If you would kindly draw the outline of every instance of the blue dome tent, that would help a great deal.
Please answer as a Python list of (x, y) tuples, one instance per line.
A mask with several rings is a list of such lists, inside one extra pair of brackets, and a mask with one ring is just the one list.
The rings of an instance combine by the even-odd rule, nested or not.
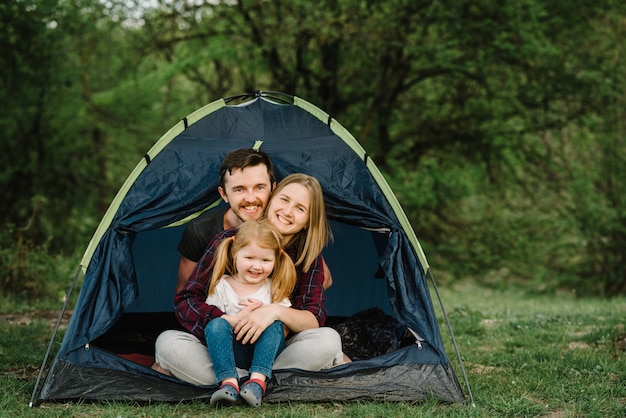
[[(398, 337), (398, 346), (386, 353), (319, 372), (307, 372), (295, 369), (274, 371), (264, 402), (357, 400), (418, 401), (433, 398), (446, 402), (467, 402), (453, 368), (445, 352), (426, 277), (433, 278), (426, 257), (398, 201), (371, 159), (348, 131), (326, 113), (298, 97), (272, 92), (258, 92), (214, 101), (186, 117), (161, 137), (139, 162), (114, 199), (86, 249), (72, 287), (82, 279), (81, 289), (64, 337), (40, 386), (56, 333), (52, 337), (31, 400), (31, 405), (50, 400), (85, 399), (102, 400), (171, 401), (208, 398), (216, 387), (195, 386), (150, 370), (156, 336), (163, 330), (179, 327), (172, 312), (179, 256), (176, 248), (186, 222), (221, 201), (217, 191), (220, 163), (227, 153), (235, 149), (259, 147), (272, 158), (278, 180), (295, 171), (315, 176), (322, 186), (334, 240), (323, 253), (333, 275), (333, 286), (325, 293), (329, 320), (340, 321), (375, 307), (396, 320), (403, 332)], [(461, 370), (465, 373), (455, 344)]]

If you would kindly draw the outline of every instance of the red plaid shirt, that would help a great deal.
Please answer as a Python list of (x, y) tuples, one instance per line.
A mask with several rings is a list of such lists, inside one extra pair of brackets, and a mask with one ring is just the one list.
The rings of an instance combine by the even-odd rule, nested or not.
[[(225, 314), (215, 306), (206, 304), (206, 300), (212, 272), (211, 264), (220, 241), (225, 238), (235, 235), (236, 229), (231, 229), (222, 232), (216, 236), (210, 244), (181, 291), (176, 294), (174, 299), (175, 313), (178, 320), (183, 327), (204, 342), (204, 329), (209, 320), (220, 317)], [(324, 280), (322, 255), (318, 255), (308, 272), (304, 273), (300, 267), (296, 268), (298, 278), (293, 292), (290, 298), (293, 308), (310, 311), (317, 319), (320, 327), (324, 325), (327, 314), (324, 306), (325, 300), (323, 285)], [(297, 259), (295, 247), (289, 247), (284, 250), (293, 260)]]

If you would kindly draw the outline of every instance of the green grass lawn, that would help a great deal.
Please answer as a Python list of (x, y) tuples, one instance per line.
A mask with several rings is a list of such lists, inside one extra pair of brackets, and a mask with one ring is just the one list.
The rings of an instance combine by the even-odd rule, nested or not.
[[(45, 403), (35, 409), (28, 406), (38, 370), (51, 334), (50, 322), (34, 317), (32, 321), (21, 321), (19, 315), (3, 315), (0, 324), (0, 417), (159, 417), (163, 416), (192, 417), (210, 416), (221, 417), (275, 416), (280, 417), (422, 417), (511, 417), (542, 416), (558, 418), (567, 417), (626, 417), (626, 298), (607, 300), (576, 298), (565, 296), (537, 296), (514, 290), (497, 291), (467, 284), (450, 289), (439, 289), (455, 335), (476, 406), (450, 405), (432, 401), (421, 403), (391, 403), (373, 402), (263, 405), (260, 409), (242, 407), (214, 410), (203, 402), (139, 405), (128, 403)], [(433, 292), (434, 300), (448, 354), (467, 395), (463, 376), (437, 301)]]

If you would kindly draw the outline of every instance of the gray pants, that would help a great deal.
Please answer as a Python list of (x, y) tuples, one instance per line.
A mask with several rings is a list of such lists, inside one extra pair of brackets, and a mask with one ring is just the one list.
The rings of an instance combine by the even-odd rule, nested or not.
[[(212, 385), (217, 383), (211, 360), (206, 346), (195, 336), (187, 332), (172, 330), (167, 330), (160, 334), (155, 343), (155, 360), (160, 367), (168, 371), (176, 378), (197, 385)], [(286, 341), (285, 348), (274, 362), (273, 370), (294, 368), (313, 371), (328, 369), (342, 362), (343, 356), (340, 336), (334, 329), (327, 327), (321, 327), (303, 331), (294, 335)], [(240, 377), (248, 375), (247, 371), (237, 369)]]

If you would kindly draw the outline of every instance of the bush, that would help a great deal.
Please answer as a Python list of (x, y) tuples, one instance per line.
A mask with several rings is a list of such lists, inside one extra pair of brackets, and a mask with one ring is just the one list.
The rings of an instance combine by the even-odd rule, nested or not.
[(0, 277), (2, 281), (2, 292), (4, 296), (13, 296), (30, 300), (54, 297), (54, 287), (48, 278), (56, 276), (58, 272), (57, 258), (49, 253), (48, 243), (35, 244), (25, 238), (23, 229), (15, 228), (13, 224), (8, 224), (6, 229), (0, 233)]

